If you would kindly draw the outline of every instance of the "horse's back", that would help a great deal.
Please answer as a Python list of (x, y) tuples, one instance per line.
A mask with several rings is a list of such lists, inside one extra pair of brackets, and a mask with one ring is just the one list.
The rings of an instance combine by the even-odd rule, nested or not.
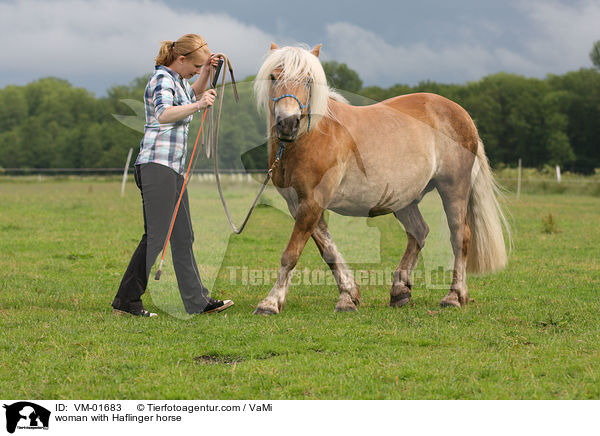
[[(385, 135), (389, 135), (391, 130), (420, 131), (424, 134), (433, 133), (437, 136), (447, 138), (476, 155), (478, 144), (478, 133), (473, 121), (465, 109), (456, 103), (440, 95), (429, 93), (416, 93), (394, 97), (369, 106), (354, 106), (337, 102), (329, 102), (335, 116), (342, 125), (351, 132), (355, 138), (360, 138), (364, 132), (363, 125), (376, 126), (378, 130)], [(369, 130), (369, 136), (373, 133)]]
[(466, 110), (456, 103), (440, 95), (429, 93), (416, 93), (396, 97), (385, 100), (373, 106), (383, 105), (389, 107), (425, 124), (451, 138), (468, 150), (475, 154), (478, 146), (478, 134), (475, 125)]

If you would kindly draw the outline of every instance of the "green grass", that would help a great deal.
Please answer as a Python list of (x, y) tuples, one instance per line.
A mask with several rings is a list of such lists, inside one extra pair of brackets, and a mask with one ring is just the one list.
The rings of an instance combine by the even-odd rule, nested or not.
[[(4, 398), (60, 399), (182, 399), (455, 399), (583, 399), (600, 397), (600, 199), (593, 196), (553, 195), (522, 195), (519, 201), (509, 196), (515, 243), (508, 268), (498, 274), (468, 278), (473, 303), (460, 310), (438, 308), (447, 286), (430, 286), (425, 274), (440, 265), (446, 271), (449, 258), (448, 234), (435, 194), (425, 198), (422, 210), (432, 230), (418, 268), (412, 303), (402, 309), (389, 309), (389, 285), (362, 285), (363, 302), (358, 313), (333, 313), (338, 290), (324, 279), (315, 285), (292, 285), (283, 314), (268, 318), (251, 315), (257, 303), (269, 293), (271, 278), (243, 280), (241, 271), (276, 271), (291, 230), (292, 221), (284, 212), (282, 200), (270, 189), (265, 196), (268, 207), (259, 207), (242, 236), (231, 236), (213, 184), (193, 182), (190, 191), (196, 238), (195, 250), (203, 278), (216, 297), (235, 299), (235, 306), (221, 315), (188, 318), (184, 314), (168, 265), (160, 282), (151, 281), (149, 292), (143, 297), (147, 308), (160, 311), (159, 319), (122, 318), (111, 315), (110, 303), (143, 228), (138, 190), (130, 183), (124, 198), (119, 197), (119, 182), (88, 179), (29, 181), (16, 179), (0, 181), (0, 350), (0, 391)], [(343, 218), (330, 214), (330, 229), (346, 259), (356, 271), (385, 271), (389, 276), (403, 253), (405, 238), (401, 227), (390, 216), (373, 219)], [(297, 276), (319, 274), (326, 279), (331, 276), (310, 240), (297, 268)], [(229, 182), (226, 192), (238, 223), (256, 188)], [(542, 220), (552, 214), (558, 233), (543, 233)]]
[[(522, 181), (521, 192), (528, 194), (560, 194), (593, 196), (600, 197), (600, 169), (596, 169), (595, 173), (591, 175), (582, 175), (566, 171), (562, 171), (561, 182), (557, 182), (555, 167), (547, 165), (541, 169), (531, 168), (522, 168)], [(502, 167), (495, 170), (496, 178), (506, 190), (516, 193), (518, 181), (518, 168)]]

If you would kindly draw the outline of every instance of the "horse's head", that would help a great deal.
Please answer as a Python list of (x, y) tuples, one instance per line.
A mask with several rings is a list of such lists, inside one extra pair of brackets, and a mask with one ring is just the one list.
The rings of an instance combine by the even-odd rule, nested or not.
[(268, 111), (270, 115), (270, 126), (281, 141), (293, 141), (300, 135), (308, 131), (318, 122), (318, 118), (326, 113), (328, 90), (324, 71), (318, 59), (321, 44), (310, 51), (299, 47), (286, 47), (280, 48), (273, 44), (270, 52), (257, 75), (255, 85), (255, 91), (260, 108)]

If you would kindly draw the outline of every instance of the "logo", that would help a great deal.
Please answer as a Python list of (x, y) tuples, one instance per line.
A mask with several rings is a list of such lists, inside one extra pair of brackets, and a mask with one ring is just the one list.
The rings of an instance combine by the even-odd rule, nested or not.
[(48, 429), (51, 412), (43, 407), (30, 402), (18, 402), (11, 405), (2, 405), (6, 410), (6, 426), (8, 433), (14, 433), (16, 429)]

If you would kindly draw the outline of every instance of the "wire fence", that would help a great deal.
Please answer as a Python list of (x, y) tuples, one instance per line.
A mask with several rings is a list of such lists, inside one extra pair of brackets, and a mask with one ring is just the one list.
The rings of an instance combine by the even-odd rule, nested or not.
[[(124, 173), (124, 168), (0, 168), (0, 176), (4, 175), (9, 176), (18, 176), (37, 175), (39, 174), (46, 175), (120, 175)], [(228, 174), (265, 173), (268, 169), (254, 169), (250, 170), (240, 169), (225, 169), (219, 168), (220, 173)], [(193, 174), (214, 174), (214, 170), (212, 169), (194, 169)], [(133, 168), (128, 168), (127, 173), (133, 173)]]
[[(561, 184), (600, 184), (600, 179), (563, 179), (559, 182), (552, 178), (545, 178), (541, 177), (539, 178), (531, 178), (523, 179), (521, 183), (541, 183), (541, 182)], [(518, 178), (496, 177), (495, 176), (495, 180), (502, 184), (502, 183), (513, 182), (515, 183), (518, 182)]]
[[(563, 194), (561, 193), (588, 195), (600, 197), (600, 177), (575, 175), (571, 173), (563, 175), (560, 180), (551, 175), (531, 174), (525, 175), (521, 178), (504, 176), (500, 173), (496, 175), (496, 180), (501, 186), (505, 192), (514, 193), (519, 197), (521, 192), (528, 194)], [(126, 173), (123, 168), (0, 168), (0, 180), (9, 180), (13, 181), (26, 180), (39, 182), (64, 179), (96, 178), (105, 180), (122, 179), (122, 192), (126, 182), (132, 182), (133, 168), (128, 168)], [(266, 175), (267, 169), (249, 169), (219, 169), (222, 180), (227, 183), (251, 183), (262, 182), (261, 175)], [(190, 180), (198, 182), (211, 182), (215, 180), (214, 170), (210, 169), (195, 169)]]

